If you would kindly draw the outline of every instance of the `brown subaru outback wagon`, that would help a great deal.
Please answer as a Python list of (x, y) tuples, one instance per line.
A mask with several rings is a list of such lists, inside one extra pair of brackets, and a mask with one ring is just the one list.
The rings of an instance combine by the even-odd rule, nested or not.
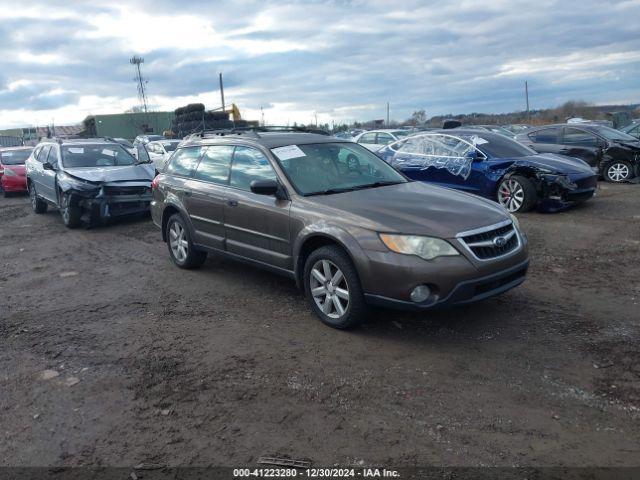
[(312, 309), (323, 322), (335, 328), (350, 328), (364, 319), (368, 305), (417, 310), (470, 303), (504, 292), (524, 282), (528, 265), (527, 242), (514, 217), (496, 203), (468, 194), (409, 180), (365, 148), (352, 142), (317, 134), (255, 131), (206, 133), (183, 141), (153, 183), (152, 217), (168, 246), (169, 256), (179, 268), (201, 267), (208, 253), (221, 254), (264, 267), (292, 278), (304, 291)]

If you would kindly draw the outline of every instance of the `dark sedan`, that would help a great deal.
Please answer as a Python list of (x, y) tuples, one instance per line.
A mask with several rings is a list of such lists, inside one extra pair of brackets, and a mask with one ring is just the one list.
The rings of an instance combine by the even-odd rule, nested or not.
[(578, 159), (552, 154), (540, 154), (501, 134), (477, 130), (457, 128), (439, 132), (412, 136), (389, 145), (376, 153), (383, 159), (412, 179), (466, 191), (497, 201), (512, 213), (526, 211), (535, 207), (543, 211), (556, 211), (591, 198), (595, 192), (598, 177), (585, 162)]
[(516, 139), (523, 144), (528, 146), (540, 153), (555, 153), (579, 158), (587, 162), (600, 175), (607, 181), (616, 183), (625, 182), (640, 174), (640, 141), (628, 134), (608, 127), (595, 124), (562, 124), (539, 127), (517, 135)]

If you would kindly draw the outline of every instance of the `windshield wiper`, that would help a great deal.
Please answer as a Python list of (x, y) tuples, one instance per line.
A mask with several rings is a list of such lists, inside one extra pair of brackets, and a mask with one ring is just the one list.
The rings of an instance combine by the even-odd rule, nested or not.
[(370, 184), (358, 185), (349, 187), (337, 188), (332, 188), (320, 191), (311, 192), (306, 194), (306, 196), (320, 195), (340, 193), (357, 190), (363, 189), (374, 188), (382, 186), (393, 185), (398, 184), (404, 182), (394, 181), (379, 181)]
[(339, 193), (342, 193), (353, 190), (353, 187), (348, 187), (346, 188), (332, 188), (324, 190), (312, 192), (305, 194), (305, 196), (324, 195)]
[(366, 184), (352, 187), (351, 189), (355, 190), (360, 189), (375, 188), (383, 186), (399, 184), (404, 182), (394, 181), (379, 181), (370, 184)]

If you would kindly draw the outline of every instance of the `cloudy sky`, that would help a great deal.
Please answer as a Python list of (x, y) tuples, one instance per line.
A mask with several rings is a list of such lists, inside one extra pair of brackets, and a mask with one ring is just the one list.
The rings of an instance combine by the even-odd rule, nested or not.
[(118, 1), (0, 0), (0, 127), (78, 123), (88, 114), (121, 112), (138, 104), (133, 68), (128, 61), (134, 53), (144, 57), (143, 73), (148, 79), (148, 94), (154, 109), (171, 109), (198, 100), (210, 108), (219, 107), (218, 72), (224, 72), (226, 100), (238, 104), (245, 117), (259, 119), (262, 105), (267, 123), (310, 122), (317, 113), (318, 121), (349, 121), (384, 118), (388, 100), (392, 119), (405, 120), (414, 110), (424, 108), (428, 115), (471, 112), (505, 112), (524, 108), (523, 80), (529, 80), (531, 108), (551, 107), (574, 98), (596, 103), (640, 102), (640, 0), (610, 1), (593, 0), (389, 1), (270, 1), (156, 0)]

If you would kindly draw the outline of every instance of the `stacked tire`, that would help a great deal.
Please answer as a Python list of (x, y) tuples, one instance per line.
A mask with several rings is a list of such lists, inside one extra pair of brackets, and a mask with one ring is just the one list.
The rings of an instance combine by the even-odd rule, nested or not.
[(187, 135), (204, 130), (211, 130), (228, 129), (248, 126), (248, 121), (240, 120), (234, 122), (229, 119), (229, 113), (221, 111), (206, 111), (204, 105), (200, 103), (194, 103), (179, 108), (175, 110), (175, 116), (172, 126), (172, 131), (176, 134), (178, 138), (182, 138)]

